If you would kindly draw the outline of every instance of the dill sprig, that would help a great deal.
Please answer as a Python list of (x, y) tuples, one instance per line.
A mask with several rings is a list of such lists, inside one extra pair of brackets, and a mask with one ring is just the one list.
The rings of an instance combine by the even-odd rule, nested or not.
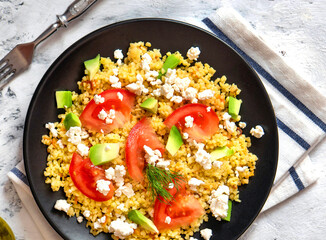
[(154, 200), (156, 196), (161, 196), (161, 198), (157, 198), (161, 201), (162, 201), (162, 197), (164, 202), (168, 203), (173, 197), (166, 189), (167, 189), (170, 183), (173, 183), (178, 192), (179, 191), (180, 181), (184, 181), (184, 180), (181, 174), (171, 171), (156, 167), (150, 164), (148, 164), (146, 170), (146, 174), (149, 181), (149, 186), (151, 190), (153, 200)]

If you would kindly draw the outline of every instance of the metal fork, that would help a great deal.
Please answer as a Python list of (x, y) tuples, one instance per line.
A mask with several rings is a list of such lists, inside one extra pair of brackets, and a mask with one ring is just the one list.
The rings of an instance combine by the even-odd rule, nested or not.
[(32, 61), (34, 50), (37, 45), (44, 40), (54, 33), (57, 29), (63, 26), (67, 27), (68, 23), (72, 20), (79, 16), (86, 11), (89, 7), (93, 5), (97, 0), (75, 0), (66, 10), (62, 15), (57, 15), (58, 20), (53, 24), (46, 29), (42, 34), (33, 41), (28, 43), (19, 44), (8, 53), (0, 62), (0, 91), (16, 76), (20, 73), (28, 68)]

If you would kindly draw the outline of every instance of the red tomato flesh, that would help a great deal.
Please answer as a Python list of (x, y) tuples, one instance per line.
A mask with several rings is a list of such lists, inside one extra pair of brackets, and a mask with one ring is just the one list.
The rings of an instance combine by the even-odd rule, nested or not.
[(145, 167), (145, 162), (144, 155), (145, 157), (144, 144), (154, 150), (157, 149), (163, 154), (164, 152), (164, 146), (159, 140), (155, 132), (152, 128), (150, 124), (150, 120), (145, 117), (139, 121), (131, 130), (127, 138), (125, 154), (127, 169), (130, 176), (136, 181), (141, 182), (144, 180), (144, 176), (143, 172)]
[(78, 153), (74, 153), (71, 161), (69, 170), (70, 176), (74, 184), (80, 192), (81, 192), (86, 196), (98, 202), (110, 200), (114, 194), (114, 187), (112, 183), (110, 185), (110, 189), (109, 194), (105, 195), (96, 190), (96, 182), (101, 179), (107, 180), (105, 177), (105, 170), (98, 166), (93, 165), (93, 164), (89, 158), (83, 159)]
[[(123, 89), (111, 89), (105, 91), (98, 95), (105, 99), (103, 103), (96, 104), (93, 98), (90, 102), (89, 102), (79, 117), (83, 126), (87, 129), (92, 130), (97, 132), (101, 132), (108, 133), (117, 128), (123, 127), (126, 122), (130, 120), (131, 110), (135, 103), (135, 94)], [(98, 113), (103, 109), (108, 113), (111, 109), (115, 109), (115, 117), (110, 125), (105, 122), (105, 120), (98, 119)], [(118, 98), (118, 93), (122, 94), (123, 98), (122, 101)]]
[[(194, 139), (197, 141), (202, 141), (206, 138), (211, 136), (218, 131), (219, 127), (219, 119), (217, 115), (213, 110), (207, 111), (208, 106), (201, 104), (187, 104), (177, 109), (170, 115), (165, 119), (164, 124), (170, 129), (174, 124), (183, 132), (188, 133), (190, 138)], [(193, 126), (189, 128), (185, 126), (185, 117), (189, 116), (194, 117)]]
[[(159, 230), (174, 229), (182, 226), (186, 226), (190, 224), (200, 217), (205, 213), (204, 209), (196, 198), (188, 193), (185, 188), (185, 182), (180, 182), (179, 191), (176, 190), (176, 188), (170, 189), (166, 189), (173, 197), (171, 201), (167, 203), (160, 197), (156, 199), (154, 207), (154, 213), (153, 220), (155, 225)], [(171, 222), (169, 224), (164, 221), (168, 215), (171, 219)]]

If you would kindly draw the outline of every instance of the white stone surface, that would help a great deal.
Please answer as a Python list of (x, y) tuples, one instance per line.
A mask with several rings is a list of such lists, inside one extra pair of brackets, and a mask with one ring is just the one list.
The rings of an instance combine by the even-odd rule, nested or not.
[[(18, 240), (23, 239), (39, 239), (31, 224), (24, 220), (26, 212), (22, 207), (20, 200), (6, 174), (22, 159), (22, 141), (24, 121), (29, 102), (38, 83), (45, 72), (54, 60), (67, 48), (76, 41), (90, 32), (106, 25), (122, 20), (143, 17), (159, 17), (177, 19), (205, 27), (201, 20), (209, 15), (217, 8), (223, 6), (233, 6), (260, 34), (284, 59), (306, 79), (319, 88), (322, 93), (326, 94), (326, 29), (325, 25), (326, 1), (322, 0), (280, 0), (276, 1), (268, 0), (232, 0), (228, 1), (224, 0), (189, 1), (183, 0), (139, 0), (127, 1), (109, 0), (100, 1), (77, 20), (73, 21), (66, 29), (61, 29), (50, 38), (37, 47), (31, 67), (13, 81), (10, 85), (0, 92), (0, 195), (0, 214), (11, 226)], [(325, 159), (326, 145), (324, 141), (317, 150), (311, 153), (311, 159), (320, 171), (320, 178), (318, 182), (298, 195), (260, 215), (241, 239), (323, 239), (326, 232), (326, 190), (326, 163)], [(0, 5), (0, 59), (17, 44), (32, 40), (57, 19), (54, 15), (63, 13), (70, 1), (64, 0), (51, 1), (47, 0), (1, 0)]]

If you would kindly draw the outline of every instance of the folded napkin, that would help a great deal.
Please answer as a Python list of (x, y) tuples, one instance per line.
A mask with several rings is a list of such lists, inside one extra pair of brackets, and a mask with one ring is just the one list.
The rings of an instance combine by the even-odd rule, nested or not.
[[(302, 78), (284, 62), (282, 58), (267, 45), (262, 38), (257, 35), (252, 27), (236, 12), (230, 8), (220, 8), (211, 16), (202, 20), (211, 31), (228, 44), (244, 58), (247, 60), (260, 76), (273, 104), (276, 114), (279, 133), (279, 137), (280, 147), (278, 168), (273, 188), (263, 210), (264, 211), (272, 207), (290, 197), (296, 194), (316, 181), (317, 177), (316, 171), (313, 167), (310, 159), (308, 153), (317, 146), (320, 141), (326, 136), (326, 104), (325, 106), (326, 99), (315, 88)], [(61, 239), (59, 235), (52, 229), (41, 213), (36, 204), (28, 187), (28, 183), (22, 163), (19, 163), (8, 175), (15, 187), (23, 203), (43, 237), (37, 239)]]

